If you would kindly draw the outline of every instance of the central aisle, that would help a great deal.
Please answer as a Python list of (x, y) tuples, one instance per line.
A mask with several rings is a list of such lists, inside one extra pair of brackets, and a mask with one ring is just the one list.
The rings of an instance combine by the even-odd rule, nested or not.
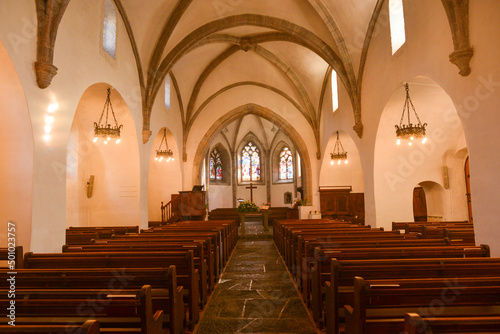
[(281, 259), (272, 239), (258, 240), (240, 239), (228, 264), (214, 292), (198, 326), (195, 334), (234, 333), (294, 333), (313, 334), (317, 333)]

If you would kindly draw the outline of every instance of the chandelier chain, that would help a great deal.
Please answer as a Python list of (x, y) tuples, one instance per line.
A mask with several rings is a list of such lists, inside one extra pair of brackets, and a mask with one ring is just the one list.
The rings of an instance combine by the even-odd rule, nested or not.
[(409, 93), (409, 87), (408, 83), (405, 83), (406, 97), (400, 122), (400, 127), (403, 123), (403, 119), (405, 114), (405, 110), (407, 112), (408, 124), (411, 124), (410, 113), (410, 105), (420, 126), (421, 125), (422, 125), (421, 121), (411, 100)]

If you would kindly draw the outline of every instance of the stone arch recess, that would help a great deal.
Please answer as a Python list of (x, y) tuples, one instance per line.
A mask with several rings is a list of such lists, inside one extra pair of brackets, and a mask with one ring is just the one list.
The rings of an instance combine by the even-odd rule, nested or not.
[(236, 108), (232, 110), (217, 120), (211, 127), (200, 141), (194, 156), (193, 167), (193, 173), (192, 180), (194, 185), (200, 179), (200, 169), (203, 158), (209, 146), (211, 139), (216, 135), (219, 130), (236, 119), (252, 114), (268, 120), (274, 123), (283, 130), (286, 135), (290, 138), (303, 159), (305, 179), (304, 194), (304, 198), (311, 198), (313, 193), (312, 190), (312, 174), (311, 159), (306, 144), (300, 135), (289, 122), (269, 109), (262, 106), (250, 103)]
[(30, 251), (32, 240), (32, 230), (34, 163), (34, 145), (33, 130), (25, 92), (13, 63), (8, 53), (0, 40), (0, 169), (0, 179), (2, 190), (0, 197), (0, 217), (1, 221), (0, 242), (2, 246), (7, 247), (8, 222), (15, 224), (16, 240), (17, 245), (23, 246), (25, 251)]

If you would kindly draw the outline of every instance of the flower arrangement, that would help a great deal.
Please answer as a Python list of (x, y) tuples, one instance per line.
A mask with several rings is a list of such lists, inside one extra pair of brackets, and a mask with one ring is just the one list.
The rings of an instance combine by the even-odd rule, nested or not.
[(255, 203), (248, 200), (239, 204), (239, 205), (237, 208), (237, 212), (258, 212), (259, 210), (259, 208)]
[(292, 206), (292, 208), (297, 208), (299, 206), (303, 206), (307, 205), (307, 199), (303, 198), (305, 199), (296, 199), (296, 200)]

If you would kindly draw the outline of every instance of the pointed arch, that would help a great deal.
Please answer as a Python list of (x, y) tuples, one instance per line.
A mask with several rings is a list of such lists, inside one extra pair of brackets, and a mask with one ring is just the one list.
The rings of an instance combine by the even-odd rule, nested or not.
[(193, 161), (193, 172), (192, 179), (194, 185), (200, 178), (200, 169), (202, 161), (208, 149), (208, 144), (213, 137), (223, 128), (232, 122), (245, 116), (251, 114), (256, 115), (273, 122), (287, 135), (294, 144), (301, 157), (304, 168), (303, 172), (304, 184), (304, 198), (311, 199), (313, 193), (312, 188), (312, 173), (311, 160), (309, 152), (303, 138), (293, 126), (285, 119), (271, 110), (257, 104), (249, 103), (236, 108), (230, 111), (216, 121), (214, 123), (199, 142)]
[[(111, 87), (110, 99), (119, 124), (123, 124), (119, 144), (112, 143), (106, 144), (101, 141), (93, 143), (94, 131), (93, 124), (98, 118), (106, 97), (106, 91), (110, 84), (101, 82), (91, 85), (83, 92), (76, 109), (70, 132), (70, 138), (67, 149), (66, 210), (70, 215), (66, 217), (67, 224), (74, 226), (93, 226), (118, 224), (123, 225), (136, 225), (140, 218), (140, 164), (139, 149), (134, 121), (130, 109), (118, 90)], [(93, 192), (89, 193), (87, 183), (90, 179), (93, 175)]]

